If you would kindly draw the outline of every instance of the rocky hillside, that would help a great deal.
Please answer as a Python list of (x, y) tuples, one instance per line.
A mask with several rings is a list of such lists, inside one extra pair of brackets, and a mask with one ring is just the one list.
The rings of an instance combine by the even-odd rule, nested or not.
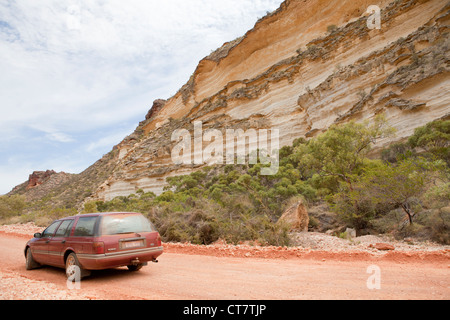
[(117, 148), (114, 148), (111, 152), (105, 155), (99, 160), (83, 172), (79, 174), (70, 174), (63, 172), (57, 173), (52, 170), (34, 172), (29, 177), (28, 181), (15, 187), (8, 195), (24, 195), (28, 202), (33, 202), (36, 208), (41, 206), (52, 207), (71, 208), (80, 207), (86, 197), (91, 197), (98, 186), (106, 180), (112, 173), (117, 164), (118, 154)]
[(416, 128), (437, 119), (446, 119), (450, 117), (449, 71), (450, 45), (449, 29), (450, 3), (442, 0), (384, 0), (377, 3), (381, 10), (381, 29), (369, 29), (367, 22), (369, 15), (366, 10), (373, 2), (364, 0), (323, 1), (319, 0), (285, 0), (277, 10), (261, 19), (245, 35), (226, 44), (201, 61), (187, 83), (169, 100), (157, 100), (145, 119), (132, 134), (124, 139), (114, 150), (114, 154), (73, 178), (54, 192), (61, 201), (66, 198), (110, 200), (118, 196), (126, 196), (140, 189), (160, 194), (165, 186), (167, 177), (190, 173), (202, 165), (175, 165), (170, 153), (176, 142), (171, 140), (174, 130), (183, 128), (193, 132), (193, 121), (202, 121), (204, 130), (217, 129), (223, 132), (227, 129), (279, 129), (281, 146), (288, 145), (295, 139), (301, 137), (311, 138), (324, 131), (333, 124), (371, 119), (384, 112), (390, 124), (397, 129), (397, 141), (410, 136)]
[(53, 170), (48, 170), (46, 171), (36, 171), (29, 175), (29, 179), (25, 182), (15, 187), (9, 194), (24, 194), (27, 201), (32, 201), (36, 200), (41, 199), (55, 189), (64, 184), (70, 181), (73, 175), (63, 172), (57, 173)]

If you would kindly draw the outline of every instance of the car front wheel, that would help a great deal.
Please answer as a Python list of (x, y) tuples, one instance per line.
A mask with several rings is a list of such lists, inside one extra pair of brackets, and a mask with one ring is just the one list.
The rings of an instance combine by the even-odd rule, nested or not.
[(40, 267), (40, 264), (35, 261), (32, 255), (31, 248), (27, 248), (26, 255), (26, 269), (29, 270), (35, 269)]

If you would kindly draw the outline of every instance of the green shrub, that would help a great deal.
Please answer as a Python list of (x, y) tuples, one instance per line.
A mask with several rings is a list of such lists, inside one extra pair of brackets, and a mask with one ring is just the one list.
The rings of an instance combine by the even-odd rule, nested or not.
[(428, 221), (427, 226), (429, 226), (431, 230), (431, 239), (439, 243), (450, 245), (450, 211), (439, 210), (439, 211), (432, 215), (431, 219)]
[(23, 211), (26, 207), (26, 201), (25, 196), (19, 195), (14, 195), (10, 196), (0, 196), (0, 218), (2, 219), (9, 218), (9, 217), (21, 215)]
[(422, 127), (416, 129), (414, 135), (410, 137), (408, 141), (409, 145), (413, 148), (421, 148), (427, 152), (432, 157), (446, 161), (447, 165), (450, 166), (450, 120), (438, 120), (430, 123)]

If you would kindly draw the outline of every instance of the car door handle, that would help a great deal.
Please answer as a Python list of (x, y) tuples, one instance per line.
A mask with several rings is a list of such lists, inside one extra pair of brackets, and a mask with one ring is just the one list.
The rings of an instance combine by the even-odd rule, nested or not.
[(66, 240), (64, 240), (60, 243), (65, 244), (66, 242)]

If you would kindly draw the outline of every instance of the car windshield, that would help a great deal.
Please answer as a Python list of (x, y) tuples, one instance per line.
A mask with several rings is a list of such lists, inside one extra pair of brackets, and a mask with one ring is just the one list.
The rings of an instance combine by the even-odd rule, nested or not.
[(132, 233), (147, 232), (151, 232), (155, 231), (155, 229), (151, 222), (142, 215), (138, 214), (133, 215), (127, 214), (118, 214), (116, 215), (108, 215), (103, 217), (100, 228), (100, 234), (105, 235), (111, 235)]

